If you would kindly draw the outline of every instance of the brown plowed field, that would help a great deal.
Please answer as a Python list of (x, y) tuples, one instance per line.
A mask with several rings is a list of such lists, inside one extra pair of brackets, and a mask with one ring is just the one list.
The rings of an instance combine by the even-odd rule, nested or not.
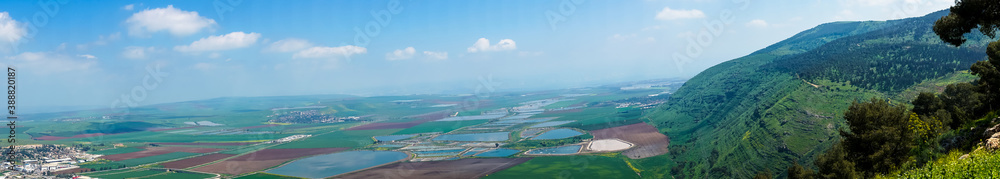
[(204, 148), (182, 147), (139, 147), (146, 149), (142, 151), (121, 154), (117, 154), (104, 156), (100, 157), (108, 160), (117, 161), (138, 158), (146, 157), (176, 152), (202, 153), (206, 153), (219, 151), (224, 149), (212, 148)]
[(254, 144), (256, 143), (155, 143), (153, 144), (164, 145), (196, 145), (215, 146), (240, 146), (245, 145)]
[(207, 155), (191, 158), (175, 161), (160, 164), (167, 168), (182, 169), (207, 163), (226, 158), (236, 155), (230, 154), (225, 154), (217, 153), (213, 154)]
[(360, 179), (377, 178), (421, 178), (452, 179), (479, 178), (495, 172), (503, 170), (530, 160), (532, 158), (490, 158), (488, 159), (466, 159), (446, 161), (414, 162), (397, 163), (374, 168), (358, 172), (338, 176), (335, 178), (356, 178)]
[(222, 173), (235, 175), (263, 170), (283, 163), (290, 160), (303, 157), (321, 154), (327, 154), (347, 150), (350, 148), (299, 148), (295, 149), (265, 149), (216, 163), (194, 169), (196, 171), (215, 173)]
[(668, 152), (669, 141), (669, 137), (659, 132), (656, 128), (645, 123), (639, 123), (635, 124), (610, 128), (590, 131), (595, 139), (609, 139), (616, 138), (630, 142), (636, 145), (636, 146), (622, 153), (622, 154), (634, 159), (644, 158), (664, 154)]

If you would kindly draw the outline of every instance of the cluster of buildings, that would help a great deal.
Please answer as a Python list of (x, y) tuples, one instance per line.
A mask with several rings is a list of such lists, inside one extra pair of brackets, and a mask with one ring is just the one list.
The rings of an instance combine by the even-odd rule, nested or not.
[(307, 110), (305, 111), (292, 111), (284, 113), (272, 115), (267, 117), (273, 118), (268, 122), (283, 123), (334, 123), (352, 121), (359, 121), (363, 117), (357, 116), (338, 117), (326, 114), (325, 114), (317, 110)]
[(78, 150), (74, 147), (58, 145), (43, 145), (38, 144), (34, 145), (27, 145), (19, 147), (18, 153), (22, 154), (25, 159), (18, 163), (5, 162), (1, 164), (2, 170), (8, 170), (13, 167), (14, 171), (6, 172), (1, 178), (15, 178), (15, 176), (32, 178), (29, 176), (41, 176), (47, 173), (79, 168), (76, 164), (90, 161), (98, 159), (101, 155), (88, 154)]
[(307, 134), (308, 135), (294, 135), (287, 137), (275, 140), (266, 143), (282, 143), (291, 141), (312, 136)]

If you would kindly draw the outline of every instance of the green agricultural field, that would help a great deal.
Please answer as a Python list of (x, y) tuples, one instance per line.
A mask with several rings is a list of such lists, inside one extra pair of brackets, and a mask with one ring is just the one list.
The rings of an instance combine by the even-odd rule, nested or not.
[[(346, 122), (348, 123), (324, 124), (296, 124), (283, 126), (284, 128), (299, 127), (303, 128), (288, 129), (289, 133), (302, 134), (315, 134), (332, 131), (337, 130), (343, 130), (354, 126), (359, 124), (359, 122)], [(309, 127), (303, 127), (301, 126), (311, 126)]]
[(505, 170), (494, 173), (485, 177), (489, 179), (502, 179), (509, 178), (513, 179), (530, 178), (640, 178), (628, 165), (624, 160), (618, 158), (594, 155), (577, 155), (575, 156), (558, 156), (536, 157), (528, 161)]
[(216, 175), (200, 173), (182, 172), (167, 172), (159, 174), (153, 176), (145, 177), (141, 178), (144, 179), (182, 179), (180, 178), (187, 179), (201, 179), (215, 177)]
[(237, 179), (301, 179), (298, 177), (286, 176), (267, 173), (257, 173), (249, 175), (248, 175), (236, 178)]
[(561, 101), (545, 106), (541, 108), (546, 109), (553, 109), (571, 106), (571, 105), (583, 102), (584, 101), (578, 100), (567, 100), (565, 101)]
[(442, 121), (428, 122), (417, 125), (400, 131), (393, 134), (411, 134), (433, 132), (440, 132), (445, 133), (450, 132), (463, 127), (482, 124), (488, 122), (488, 118), (483, 120), (477, 120), (455, 121)]
[(257, 142), (278, 139), (293, 135), (293, 134), (276, 133), (268, 134), (256, 134), (234, 135), (195, 135), (177, 134), (143, 131), (145, 132), (136, 132), (85, 138), (65, 139), (64, 141), (97, 142), (109, 143), (112, 142), (148, 142), (152, 143), (163, 142), (178, 142), (182, 143), (193, 142), (219, 143), (234, 142)]
[(130, 178), (141, 177), (158, 174), (163, 173), (165, 172), (163, 171), (151, 170), (146, 169), (142, 169), (140, 170), (122, 171), (118, 171), (99, 174), (99, 175), (84, 174), (82, 175), (92, 177), (99, 178)]
[(375, 143), (371, 136), (389, 135), (401, 130), (402, 129), (381, 129), (379, 130), (354, 130), (338, 131), (325, 134), (317, 135), (301, 140), (291, 142), (273, 147), (274, 149), (291, 148), (331, 148), (342, 147), (357, 148), (366, 146)]
[(128, 153), (141, 151), (145, 150), (143, 149), (131, 147), (124, 147), (122, 148), (107, 149), (105, 150), (88, 152), (88, 153), (95, 154), (106, 155), (110, 155)]

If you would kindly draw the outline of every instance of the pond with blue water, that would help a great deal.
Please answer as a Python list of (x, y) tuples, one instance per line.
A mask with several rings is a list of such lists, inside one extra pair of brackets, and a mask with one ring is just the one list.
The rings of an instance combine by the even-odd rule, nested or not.
[(314, 156), (294, 161), (278, 168), (268, 170), (267, 173), (307, 178), (323, 178), (350, 172), (376, 166), (401, 160), (409, 157), (406, 153), (393, 151), (350, 151)]
[(532, 138), (532, 140), (539, 140), (556, 139), (560, 139), (572, 137), (584, 134), (580, 132), (575, 130), (569, 129), (555, 129), (543, 133), (536, 136), (536, 137)]
[(496, 149), (488, 151), (487, 151), (474, 156), (481, 157), (505, 157), (510, 156), (519, 152), (520, 152), (520, 150), (508, 149)]
[(505, 141), (509, 139), (509, 132), (493, 132), (491, 133), (483, 133), (461, 134), (451, 134), (441, 135), (431, 140), (438, 141)]
[(578, 152), (582, 147), (582, 145), (568, 145), (570, 146), (566, 146), (550, 148), (536, 149), (528, 152), (525, 154), (546, 154), (551, 155), (570, 154), (574, 154)]

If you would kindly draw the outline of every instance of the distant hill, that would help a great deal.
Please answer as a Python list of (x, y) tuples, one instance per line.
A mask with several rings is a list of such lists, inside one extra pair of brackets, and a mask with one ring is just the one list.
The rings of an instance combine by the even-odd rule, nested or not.
[(968, 35), (970, 41), (961, 47), (947, 46), (932, 30), (933, 22), (949, 12), (945, 10), (919, 17), (886, 21), (838, 22), (823, 24), (746, 56), (728, 61), (707, 69), (688, 81), (673, 95), (668, 103), (645, 115), (644, 119), (671, 137), (672, 174), (679, 178), (751, 178), (759, 171), (769, 170), (782, 175), (787, 168), (796, 163), (811, 167), (815, 158), (840, 139), (837, 130), (845, 126), (843, 112), (853, 100), (880, 97), (892, 99), (894, 103), (908, 103), (916, 91), (940, 90), (939, 84), (975, 79), (965, 72), (975, 61), (985, 60), (985, 46), (989, 39), (983, 35)]

